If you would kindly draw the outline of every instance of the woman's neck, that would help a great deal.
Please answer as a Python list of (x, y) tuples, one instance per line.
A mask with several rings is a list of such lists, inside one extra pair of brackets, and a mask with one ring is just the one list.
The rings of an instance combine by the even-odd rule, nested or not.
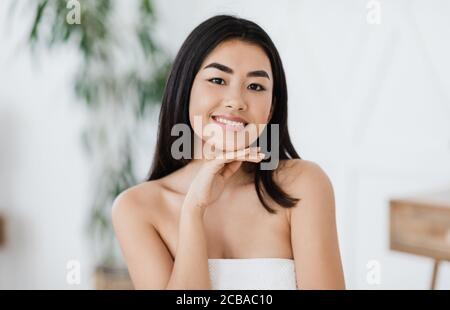
[[(251, 168), (252, 163), (246, 162), (242, 162), (240, 168), (228, 179), (226, 183), (226, 187), (230, 188), (234, 188), (238, 186), (241, 186), (250, 182), (253, 182), (253, 174)], [(204, 158), (202, 159), (195, 159), (191, 160), (191, 162), (187, 164), (185, 168), (186, 176), (188, 176), (190, 181), (197, 173), (203, 164), (208, 160)]]

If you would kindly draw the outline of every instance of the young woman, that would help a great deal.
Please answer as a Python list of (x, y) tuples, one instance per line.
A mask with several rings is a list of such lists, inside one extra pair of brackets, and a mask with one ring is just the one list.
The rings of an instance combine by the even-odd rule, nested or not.
[[(175, 60), (167, 82), (161, 108), (156, 152), (148, 180), (121, 193), (115, 200), (112, 215), (115, 231), (136, 289), (341, 289), (345, 288), (336, 230), (334, 196), (332, 186), (327, 176), (316, 163), (300, 159), (290, 140), (287, 123), (287, 91), (284, 71), (279, 54), (266, 32), (253, 22), (232, 16), (221, 15), (210, 18), (194, 29), (183, 44)], [(178, 124), (186, 126), (192, 134), (182, 149), (184, 157), (174, 156), (174, 146), (179, 138), (172, 129)], [(263, 164), (279, 159), (274, 169), (263, 169)], [(217, 134), (205, 134), (209, 125), (214, 125)], [(263, 131), (269, 137), (267, 145), (260, 143)], [(270, 149), (272, 154), (269, 159), (263, 152)]]

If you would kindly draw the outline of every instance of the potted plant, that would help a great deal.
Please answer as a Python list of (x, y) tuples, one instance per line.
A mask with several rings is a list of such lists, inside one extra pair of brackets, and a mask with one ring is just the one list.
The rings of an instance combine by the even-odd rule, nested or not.
[[(150, 0), (139, 0), (136, 7), (138, 11), (136, 21), (128, 31), (116, 31), (115, 25), (119, 22), (112, 20), (116, 2), (112, 0), (80, 1), (38, 0), (35, 9), (34, 19), (29, 34), (28, 43), (33, 49), (38, 45), (48, 49), (61, 45), (65, 45), (76, 50), (80, 56), (80, 63), (74, 78), (73, 89), (78, 100), (87, 107), (88, 119), (85, 131), (81, 135), (83, 144), (92, 164), (92, 204), (86, 230), (88, 234), (96, 263), (95, 278), (95, 288), (100, 289), (133, 288), (115, 238), (110, 215), (111, 208), (114, 198), (123, 190), (135, 184), (139, 181), (133, 165), (135, 136), (143, 122), (147, 121), (160, 101), (171, 62), (163, 51), (155, 42), (152, 33), (156, 17)], [(116, 63), (122, 64), (119, 68)]]

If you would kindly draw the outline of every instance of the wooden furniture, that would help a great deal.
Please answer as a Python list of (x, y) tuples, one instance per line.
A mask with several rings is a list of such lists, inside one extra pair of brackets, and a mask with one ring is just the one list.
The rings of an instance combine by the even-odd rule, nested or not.
[(5, 219), (0, 213), (0, 248), (5, 245), (6, 239), (6, 228)]
[(390, 249), (418, 255), (430, 257), (434, 259), (434, 265), (430, 288), (435, 289), (439, 266), (442, 261), (450, 260), (450, 190), (413, 197), (394, 199), (390, 200)]
[(95, 279), (94, 285), (96, 290), (134, 290), (134, 287), (128, 272), (127, 268), (115, 268), (101, 267), (97, 267), (94, 275)]

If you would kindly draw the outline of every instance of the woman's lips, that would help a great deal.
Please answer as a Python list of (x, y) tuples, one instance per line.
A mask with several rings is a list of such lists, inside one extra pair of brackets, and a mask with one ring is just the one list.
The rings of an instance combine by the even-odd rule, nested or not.
[(242, 121), (235, 121), (238, 120), (242, 120), (239, 118), (234, 118), (233, 116), (233, 120), (229, 119), (232, 117), (228, 117), (219, 115), (215, 115), (210, 117), (215, 124), (217, 124), (226, 130), (231, 131), (240, 131), (244, 130), (247, 123), (246, 123)]
[(211, 115), (215, 118), (221, 118), (227, 121), (238, 122), (246, 124), (247, 123), (246, 120), (240, 117), (228, 114), (214, 114), (216, 115)]

